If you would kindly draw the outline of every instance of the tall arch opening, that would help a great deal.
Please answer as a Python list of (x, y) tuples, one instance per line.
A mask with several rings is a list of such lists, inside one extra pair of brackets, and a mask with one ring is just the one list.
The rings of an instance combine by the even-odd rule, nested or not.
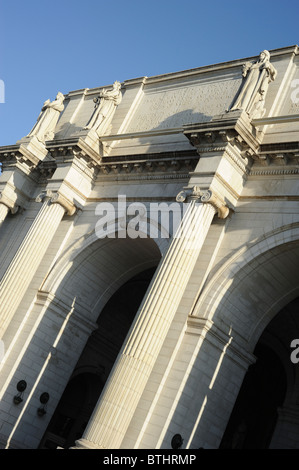
[(48, 449), (60, 447), (68, 448), (74, 445), (76, 440), (80, 438), (83, 433), (119, 352), (154, 273), (155, 267), (143, 271), (126, 282), (114, 293), (101, 312), (97, 320), (97, 327), (91, 335), (75, 367), (72, 375), (58, 404), (40, 444), (40, 448)]
[(292, 361), (292, 351), (291, 344), (294, 339), (299, 338), (299, 296), (283, 308), (270, 322), (264, 330), (259, 339), (254, 350), (254, 354), (257, 358), (255, 363), (250, 366), (245, 376), (219, 448), (250, 449), (285, 448), (298, 448), (299, 426), (299, 419), (297, 393), (299, 383), (298, 376), (299, 362)]

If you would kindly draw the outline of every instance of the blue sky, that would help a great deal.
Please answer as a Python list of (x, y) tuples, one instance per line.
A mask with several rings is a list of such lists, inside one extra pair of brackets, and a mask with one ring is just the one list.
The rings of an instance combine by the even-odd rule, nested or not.
[(32, 129), (45, 99), (54, 99), (58, 91), (66, 93), (72, 90), (102, 86), (137, 77), (158, 75), (256, 55), (263, 49), (272, 49), (299, 44), (298, 20), (299, 16), (299, 0), (252, 0), (247, 2), (240, 0), (148, 0), (106, 0), (52, 0), (48, 2), (38, 0), (0, 0), (0, 78), (5, 84), (5, 102), (0, 104), (0, 146), (13, 144)]

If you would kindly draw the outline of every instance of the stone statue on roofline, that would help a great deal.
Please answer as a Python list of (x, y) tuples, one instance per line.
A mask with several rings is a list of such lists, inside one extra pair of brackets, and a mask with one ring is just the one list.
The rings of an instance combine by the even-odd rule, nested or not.
[(49, 99), (45, 101), (42, 108), (39, 116), (36, 123), (30, 132), (26, 137), (31, 137), (35, 136), (39, 141), (43, 143), (47, 140), (53, 140), (55, 133), (55, 128), (57, 124), (60, 114), (64, 108), (63, 102), (65, 98), (61, 92), (58, 92), (55, 100), (51, 102)]
[(103, 134), (108, 130), (115, 112), (116, 108), (120, 103), (122, 99), (121, 88), (121, 82), (115, 81), (113, 85), (113, 88), (109, 90), (105, 89), (102, 90), (98, 97), (93, 100), (95, 103), (94, 110), (90, 119), (84, 129), (92, 129), (96, 131), (99, 136)]
[(247, 113), (250, 119), (263, 117), (266, 111), (265, 106), (265, 100), (269, 85), (276, 78), (277, 72), (273, 65), (270, 62), (270, 55), (269, 51), (265, 50), (260, 53), (258, 61), (253, 63), (247, 61), (243, 66), (243, 74), (244, 80), (241, 88), (232, 106), (228, 111), (243, 110)]

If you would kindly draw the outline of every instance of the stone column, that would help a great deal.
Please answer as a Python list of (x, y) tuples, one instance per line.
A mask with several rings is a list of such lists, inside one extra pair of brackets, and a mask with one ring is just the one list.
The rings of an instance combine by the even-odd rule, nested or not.
[(218, 198), (209, 191), (201, 192), (198, 187), (181, 192), (176, 199), (183, 202), (190, 196), (190, 202), (178, 231), (174, 237), (168, 250), (164, 257), (141, 305), (131, 329), (102, 394), (82, 438), (76, 444), (78, 448), (119, 448), (132, 418), (173, 319), (207, 234), (216, 211), (223, 218), (228, 215), (228, 210)]
[(37, 199), (39, 203), (45, 198), (43, 204), (32, 225), (15, 255), (3, 276), (0, 283), (0, 296), (1, 300), (0, 307), (0, 338), (5, 332), (37, 269), (49, 245), (53, 238), (63, 216), (66, 212), (71, 216), (75, 211), (75, 207), (59, 193), (55, 194), (44, 194)]
[(0, 204), (0, 224), (4, 221), (9, 211), (9, 209), (5, 204), (1, 203)]

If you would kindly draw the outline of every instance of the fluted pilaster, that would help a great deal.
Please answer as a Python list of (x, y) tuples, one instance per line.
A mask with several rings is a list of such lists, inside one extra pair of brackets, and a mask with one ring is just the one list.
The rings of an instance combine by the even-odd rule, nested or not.
[(0, 204), (0, 224), (4, 221), (9, 211), (9, 209), (5, 204), (1, 203)]
[[(202, 193), (196, 191), (191, 194), (191, 201), (182, 221), (181, 225), (158, 269), (132, 327), (102, 395), (83, 436), (76, 444), (78, 448), (119, 448), (132, 418), (173, 319), (188, 282), (213, 218), (217, 210), (214, 204), (201, 202)], [(186, 196), (181, 194), (177, 200), (185, 200)]]
[(4, 221), (6, 217), (10, 210), (14, 215), (18, 210), (20, 208), (8, 197), (2, 192), (1, 194), (0, 192), (0, 224)]
[(4, 334), (17, 308), (30, 284), (31, 281), (36, 272), (49, 245), (53, 238), (61, 220), (68, 208), (57, 201), (53, 198), (46, 197), (41, 208), (31, 226), (18, 250), (0, 281), (0, 338)]

